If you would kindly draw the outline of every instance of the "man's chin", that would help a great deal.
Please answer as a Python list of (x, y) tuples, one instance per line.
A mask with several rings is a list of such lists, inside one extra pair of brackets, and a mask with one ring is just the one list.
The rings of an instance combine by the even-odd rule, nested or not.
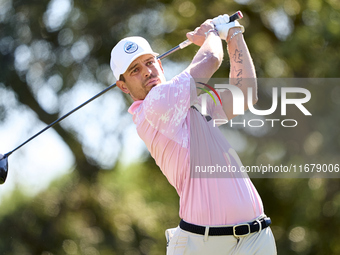
[(149, 91), (150, 91), (159, 84), (154, 84), (156, 85), (152, 85), (148, 86)]

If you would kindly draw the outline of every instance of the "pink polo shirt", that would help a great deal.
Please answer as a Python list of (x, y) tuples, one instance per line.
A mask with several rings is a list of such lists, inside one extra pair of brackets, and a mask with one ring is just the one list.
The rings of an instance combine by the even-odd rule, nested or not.
[[(198, 166), (234, 166), (238, 169), (242, 164), (237, 154), (217, 127), (213, 127), (213, 121), (208, 121), (196, 110), (190, 107), (194, 104), (200, 104), (201, 96), (197, 97), (195, 84), (189, 73), (183, 72), (164, 84), (159, 84), (150, 91), (144, 100), (134, 102), (129, 109), (137, 128), (137, 132), (146, 145), (152, 156), (172, 186), (174, 186), (180, 198), (180, 210), (179, 214), (182, 219), (188, 222), (199, 225), (229, 225), (252, 220), (264, 213), (261, 198), (248, 176), (240, 172), (221, 172), (217, 174), (199, 173)], [(215, 105), (213, 101), (207, 97), (207, 113), (214, 119), (223, 119), (227, 118), (220, 104)]]

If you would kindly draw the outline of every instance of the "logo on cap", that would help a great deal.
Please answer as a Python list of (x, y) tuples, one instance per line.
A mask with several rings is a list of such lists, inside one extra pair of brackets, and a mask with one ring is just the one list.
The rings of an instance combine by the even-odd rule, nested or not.
[(136, 50), (137, 52), (138, 46), (136, 43), (133, 42), (126, 42), (124, 46), (124, 51), (129, 54), (134, 53)]

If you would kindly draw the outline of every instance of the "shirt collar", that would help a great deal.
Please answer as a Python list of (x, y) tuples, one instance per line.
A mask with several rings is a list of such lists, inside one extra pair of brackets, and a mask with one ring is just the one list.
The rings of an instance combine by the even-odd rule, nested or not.
[(144, 100), (137, 100), (139, 101), (134, 101), (132, 105), (129, 107), (128, 112), (133, 115), (134, 115), (135, 112), (139, 107), (143, 101)]

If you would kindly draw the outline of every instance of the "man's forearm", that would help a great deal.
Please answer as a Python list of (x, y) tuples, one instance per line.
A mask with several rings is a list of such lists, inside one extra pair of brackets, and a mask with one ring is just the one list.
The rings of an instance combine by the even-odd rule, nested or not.
[(239, 87), (243, 92), (246, 97), (248, 87), (253, 87), (253, 105), (257, 100), (257, 86), (255, 68), (247, 46), (243, 37), (242, 33), (236, 34), (234, 33), (240, 31), (240, 28), (235, 28), (230, 31), (227, 39), (228, 45), (228, 55), (229, 53), (231, 67), (230, 68), (230, 83), (234, 85)]
[[(205, 41), (195, 56), (191, 64), (192, 68), (192, 73), (191, 75), (195, 78), (199, 78), (201, 82), (206, 83), (217, 70), (220, 66), (223, 59), (223, 50), (222, 43), (218, 35), (217, 35), (212, 32), (210, 32), (207, 36)], [(197, 88), (197, 96), (203, 91)], [(199, 85), (197, 82), (196, 87), (203, 87), (203, 85)]]
[(219, 67), (223, 59), (223, 50), (222, 43), (218, 35), (213, 32), (209, 32), (206, 39), (196, 54), (190, 66), (189, 65), (191, 75), (195, 78), (205, 78), (209, 79), (216, 71)]
[(200, 61), (211, 57), (212, 56), (217, 60), (215, 64), (216, 64), (215, 70), (212, 71), (215, 72), (219, 67), (223, 59), (223, 51), (222, 42), (217, 33), (213, 32), (209, 32), (207, 36), (206, 40), (200, 48), (195, 57), (201, 58)]

